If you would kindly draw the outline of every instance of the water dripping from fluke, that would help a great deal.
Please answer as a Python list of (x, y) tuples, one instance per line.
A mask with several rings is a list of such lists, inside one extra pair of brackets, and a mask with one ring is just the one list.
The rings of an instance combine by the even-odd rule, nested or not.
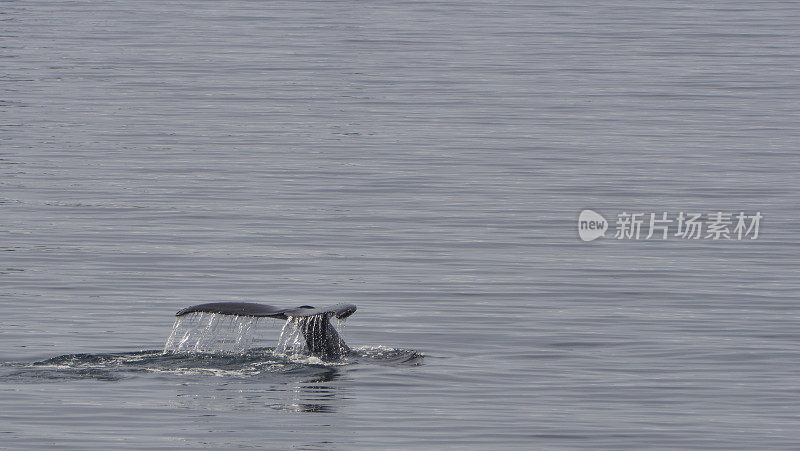
[(177, 318), (171, 334), (165, 344), (164, 353), (242, 353), (266, 349), (257, 346), (268, 341), (264, 339), (263, 318), (271, 318), (284, 320), (276, 346), (272, 350), (272, 356), (311, 364), (318, 363), (332, 364), (365, 361), (381, 364), (417, 365), (421, 363), (423, 355), (412, 350), (380, 346), (364, 346), (350, 349), (337, 330), (341, 330), (345, 320), (357, 310), (355, 305), (342, 303), (319, 308), (307, 305), (283, 309), (264, 304), (237, 302), (218, 302), (197, 305), (180, 310), (176, 314)]
[(320, 308), (306, 305), (294, 308), (281, 308), (255, 303), (229, 302), (220, 302), (197, 305), (180, 310), (176, 314), (177, 318), (172, 331), (165, 344), (164, 353), (194, 352), (199, 353), (243, 353), (263, 342), (263, 328), (259, 326), (265, 317), (285, 320), (275, 351), (279, 355), (303, 354), (326, 361), (340, 360), (353, 352), (338, 333), (332, 320), (342, 321), (357, 311), (355, 305), (342, 303)]

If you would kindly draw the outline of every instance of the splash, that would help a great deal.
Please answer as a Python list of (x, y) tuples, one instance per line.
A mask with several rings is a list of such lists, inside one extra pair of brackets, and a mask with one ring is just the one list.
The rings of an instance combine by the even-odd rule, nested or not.
[(306, 345), (299, 323), (291, 317), (283, 324), (277, 345), (274, 351), (276, 355), (285, 355), (302, 354), (306, 352)]
[[(272, 341), (264, 337), (267, 333), (264, 323), (272, 323), (275, 319), (268, 318), (224, 315), (202, 312), (177, 317), (173, 329), (164, 346), (163, 354), (188, 352), (201, 353), (245, 353), (250, 349), (266, 347)], [(321, 316), (289, 317), (283, 325), (273, 354), (283, 356), (307, 356), (309, 343), (303, 333), (303, 329), (321, 330), (323, 326)], [(335, 320), (335, 327), (341, 328), (345, 321)], [(340, 346), (345, 346), (343, 340)]]
[(173, 329), (164, 346), (164, 353), (189, 352), (216, 353), (243, 353), (250, 349), (261, 346), (267, 341), (264, 337), (266, 331), (262, 325), (267, 322), (265, 318), (222, 315), (202, 312), (178, 317), (174, 324)]
[[(308, 317), (289, 317), (282, 327), (280, 336), (275, 351), (275, 355), (290, 356), (295, 356), (312, 353), (309, 349), (310, 341), (312, 346), (320, 346), (320, 343), (314, 344), (312, 339), (309, 340), (306, 335), (313, 337), (318, 336), (324, 331), (325, 325), (324, 321), (334, 321), (331, 327), (339, 330), (339, 334), (343, 336), (343, 327), (346, 321), (333, 318), (323, 319), (322, 316), (316, 315)], [(339, 339), (337, 343), (339, 354), (344, 355), (348, 350), (343, 340)], [(302, 330), (306, 330), (305, 335)]]

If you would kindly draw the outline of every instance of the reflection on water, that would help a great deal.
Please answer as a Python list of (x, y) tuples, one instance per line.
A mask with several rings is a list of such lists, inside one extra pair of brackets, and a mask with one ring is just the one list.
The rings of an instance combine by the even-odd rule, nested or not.
[(345, 394), (347, 389), (345, 385), (337, 384), (330, 384), (330, 382), (334, 382), (342, 377), (337, 371), (332, 371), (318, 378), (309, 380), (294, 386), (286, 392), (290, 397), (286, 402), (269, 405), (272, 408), (279, 411), (296, 412), (327, 413), (336, 412), (338, 403), (345, 399)]
[(240, 353), (164, 353), (155, 350), (124, 353), (98, 354), (68, 354), (33, 363), (0, 363), (0, 382), (19, 383), (60, 383), (78, 381), (122, 382), (137, 378), (157, 379), (167, 383), (180, 382), (176, 387), (177, 393), (170, 403), (174, 407), (210, 412), (225, 410), (257, 410), (268, 408), (281, 412), (312, 413), (335, 413), (343, 401), (349, 398), (350, 385), (340, 383), (347, 380), (345, 372), (364, 364), (416, 366), (421, 364), (423, 356), (415, 351), (377, 346), (354, 349), (347, 359), (336, 362), (324, 362), (313, 356), (276, 354), (274, 348), (259, 348)]
[(278, 375), (268, 382), (255, 384), (241, 380), (228, 380), (218, 381), (206, 379), (201, 382), (193, 381), (184, 383), (177, 387), (176, 399), (171, 403), (176, 407), (189, 409), (194, 411), (245, 410), (259, 411), (265, 408), (286, 412), (294, 412), (329, 413), (337, 411), (339, 403), (346, 398), (344, 394), (345, 388), (338, 383), (342, 377), (337, 368), (328, 368), (311, 377), (287, 374)]
[(106, 382), (117, 382), (136, 377), (157, 377), (167, 382), (177, 380), (176, 394), (169, 404), (175, 407), (210, 412), (222, 410), (260, 410), (266, 408), (287, 412), (331, 413), (336, 411), (346, 389), (338, 383), (341, 379), (340, 366), (303, 362), (277, 356), (268, 348), (241, 354), (163, 354), (157, 351), (146, 351), (117, 354), (71, 354), (29, 364), (19, 363), (6, 363), (1, 366), (0, 381), (16, 383), (47, 383), (92, 380)]

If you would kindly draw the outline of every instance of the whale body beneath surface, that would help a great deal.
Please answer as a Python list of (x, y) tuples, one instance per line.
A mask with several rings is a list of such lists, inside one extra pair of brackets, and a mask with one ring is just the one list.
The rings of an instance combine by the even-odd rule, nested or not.
[(304, 338), (309, 354), (323, 359), (332, 360), (338, 359), (351, 352), (350, 348), (346, 345), (330, 322), (330, 317), (334, 316), (339, 319), (345, 319), (356, 311), (356, 305), (343, 303), (318, 308), (306, 305), (293, 308), (280, 308), (264, 304), (244, 302), (216, 302), (196, 305), (179, 310), (175, 316), (182, 316), (193, 313), (210, 313), (226, 315), (253, 317), (268, 317), (294, 321), (298, 326)]

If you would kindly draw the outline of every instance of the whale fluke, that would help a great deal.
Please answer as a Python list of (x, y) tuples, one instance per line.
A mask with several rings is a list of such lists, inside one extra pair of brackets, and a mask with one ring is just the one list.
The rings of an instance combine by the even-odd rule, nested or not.
[(356, 306), (352, 304), (341, 303), (319, 308), (305, 305), (294, 308), (279, 308), (265, 304), (242, 302), (216, 302), (196, 305), (177, 311), (176, 316), (182, 316), (193, 313), (211, 313), (227, 315), (255, 317), (268, 317), (286, 320), (294, 318), (305, 339), (307, 349), (310, 354), (325, 359), (337, 359), (350, 352), (350, 350), (330, 323), (330, 317), (334, 316), (339, 319), (344, 319), (356, 312)]
[(352, 304), (341, 303), (319, 308), (306, 305), (293, 308), (286, 308), (282, 309), (269, 305), (256, 303), (242, 302), (218, 302), (197, 305), (182, 309), (177, 312), (175, 316), (182, 316), (191, 313), (203, 312), (239, 316), (262, 317), (269, 317), (281, 319), (288, 319), (288, 317), (305, 317), (324, 314), (329, 315), (334, 315), (339, 319), (343, 319), (348, 317), (356, 311), (356, 306)]
[(214, 303), (208, 303), (196, 305), (179, 310), (175, 316), (181, 316), (192, 313), (197, 313), (202, 312), (241, 316), (264, 317), (275, 317), (280, 314), (283, 310), (273, 306), (255, 303), (237, 302), (218, 302)]

